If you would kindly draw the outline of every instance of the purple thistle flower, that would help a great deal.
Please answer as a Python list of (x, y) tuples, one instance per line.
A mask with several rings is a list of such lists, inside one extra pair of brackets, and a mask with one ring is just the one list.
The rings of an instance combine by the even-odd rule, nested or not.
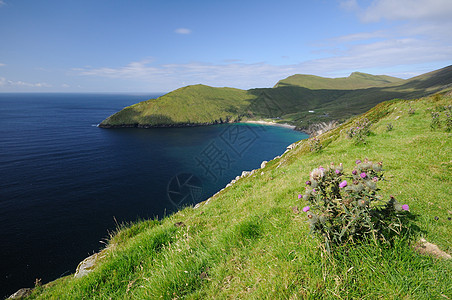
[(306, 185), (311, 185), (311, 181), (309, 179), (307, 182), (306, 180)]
[(407, 204), (403, 204), (405, 205), (402, 205), (402, 209), (406, 211), (409, 211), (409, 206)]
[(341, 172), (337, 169), (336, 168), (335, 173), (339, 175)]
[(358, 174), (357, 173), (357, 170), (353, 170), (352, 173), (354, 175)]
[(360, 164), (361, 163), (361, 159), (360, 161), (359, 159), (355, 161), (356, 164)]
[(307, 212), (311, 209), (310, 208), (309, 206), (305, 206), (302, 210), (304, 211), (302, 212)]
[(302, 197), (302, 195), (300, 193), (298, 196), (298, 199), (301, 199)]
[(321, 165), (318, 169), (322, 171), (324, 171), (325, 170)]
[(367, 177), (367, 174), (364, 172), (360, 174), (360, 177), (364, 179), (365, 178)]
[(341, 188), (343, 188), (347, 186), (347, 181), (345, 180), (343, 181), (339, 184), (340, 189)]
[(312, 191), (312, 192), (316, 192), (315, 187)]

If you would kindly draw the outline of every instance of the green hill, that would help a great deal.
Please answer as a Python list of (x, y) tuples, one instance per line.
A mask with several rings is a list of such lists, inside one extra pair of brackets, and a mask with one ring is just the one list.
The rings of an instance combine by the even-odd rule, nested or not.
[(278, 82), (274, 87), (291, 86), (298, 86), (313, 89), (334, 89), (339, 90), (360, 89), (383, 86), (394, 83), (400, 83), (404, 81), (403, 79), (384, 75), (374, 75), (358, 72), (354, 72), (349, 77), (337, 78), (327, 78), (311, 75), (305, 75), (297, 74), (289, 77)]
[[(100, 127), (138, 127), (161, 126), (187, 126), (212, 124), (245, 120), (271, 119), (284, 123), (289, 123), (303, 130), (313, 123), (336, 120), (343, 121), (350, 117), (364, 112), (380, 102), (396, 98), (411, 99), (424, 96), (445, 90), (452, 89), (452, 65), (445, 68), (406, 80), (400, 80), (386, 76), (376, 76), (360, 73), (354, 73), (348, 78), (329, 79), (305, 75), (301, 75), (305, 79), (314, 79), (310, 81), (305, 80), (306, 85), (311, 88), (301, 86), (300, 80), (295, 84), (289, 84), (287, 80), (283, 80), (274, 88), (261, 88), (246, 90), (227, 88), (217, 88), (200, 85), (189, 86), (176, 90), (156, 99), (145, 101), (128, 107), (101, 122)], [(345, 80), (348, 84), (341, 84)]]
[[(324, 147), (320, 152), (310, 152), (311, 139), (301, 141), (289, 151), (253, 174), (239, 180), (196, 208), (188, 207), (160, 221), (142, 221), (119, 229), (100, 256), (92, 273), (82, 278), (66, 277), (35, 289), (29, 299), (446, 299), (452, 297), (452, 261), (418, 254), (412, 247), (421, 236), (448, 253), (452, 253), (451, 153), (451, 113), (452, 97), (450, 92), (446, 95), (438, 95), (410, 101), (397, 100), (381, 103), (360, 117), (350, 120), (333, 130), (317, 137)], [(322, 165), (344, 163), (344, 171), (351, 172), (356, 160), (365, 158), (375, 161), (382, 161), (386, 180), (379, 182), (379, 195), (386, 199), (393, 194), (399, 202), (408, 204), (415, 219), (410, 232), (390, 246), (363, 243), (336, 249), (330, 256), (323, 251), (318, 238), (309, 234), (308, 218), (300, 209), (308, 203), (296, 196), (303, 191), (310, 171)], [(365, 144), (356, 145), (346, 133), (358, 118), (366, 118), (373, 123)], [(415, 89), (417, 85), (430, 79), (427, 75), (409, 83)], [(440, 126), (433, 126), (432, 112), (438, 113)], [(263, 94), (260, 101), (264, 101), (267, 96)], [(393, 130), (387, 130), (390, 123)]]

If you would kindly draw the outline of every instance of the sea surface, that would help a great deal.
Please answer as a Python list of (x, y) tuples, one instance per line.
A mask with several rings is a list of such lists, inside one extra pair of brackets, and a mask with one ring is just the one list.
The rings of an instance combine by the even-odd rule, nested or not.
[(202, 127), (140, 129), (136, 128), (104, 129), (96, 127), (103, 119), (124, 107), (160, 95), (80, 94), (0, 94), (0, 298), (8, 295), (23, 287), (33, 287), (36, 279), (40, 279), (44, 283), (74, 272), (80, 261), (102, 248), (110, 233), (114, 231), (117, 224), (148, 218), (160, 218), (188, 205), (193, 205), (210, 197), (243, 171), (259, 168), (262, 160), (270, 160), (285, 151), (287, 145), (308, 137), (303, 133), (281, 127), (244, 124), (233, 124)]

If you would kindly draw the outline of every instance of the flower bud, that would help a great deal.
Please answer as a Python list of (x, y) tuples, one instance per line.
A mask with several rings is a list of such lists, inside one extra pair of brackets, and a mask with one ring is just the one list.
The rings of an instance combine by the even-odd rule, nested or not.
[(381, 172), (382, 170), (382, 166), (381, 162), (377, 163), (372, 165), (372, 169), (376, 172)]
[(376, 183), (370, 180), (368, 180), (365, 182), (367, 187), (372, 190), (375, 190), (376, 188)]
[(361, 200), (358, 201), (358, 206), (362, 207), (366, 207), (368, 203), (366, 200), (361, 199)]

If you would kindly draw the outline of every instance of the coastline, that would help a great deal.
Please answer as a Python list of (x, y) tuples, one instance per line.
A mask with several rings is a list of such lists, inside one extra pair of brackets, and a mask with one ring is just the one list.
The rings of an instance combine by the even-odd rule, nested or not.
[(207, 123), (185, 123), (163, 124), (154, 125), (146, 124), (128, 124), (114, 125), (99, 123), (96, 127), (109, 129), (112, 128), (169, 128), (174, 127), (178, 128), (189, 127), (208, 126), (212, 125), (225, 124), (241, 123), (246, 124), (246, 123), (281, 127), (289, 129), (296, 130), (296, 126), (285, 123), (279, 123), (267, 121), (259, 120), (253, 121), (255, 120), (245, 120), (247, 121), (230, 122), (218, 121)]
[(239, 122), (241, 123), (247, 123), (265, 125), (282, 127), (294, 130), (296, 129), (296, 126), (285, 123), (279, 123), (267, 121), (259, 120), (257, 121), (250, 120), (246, 121)]

